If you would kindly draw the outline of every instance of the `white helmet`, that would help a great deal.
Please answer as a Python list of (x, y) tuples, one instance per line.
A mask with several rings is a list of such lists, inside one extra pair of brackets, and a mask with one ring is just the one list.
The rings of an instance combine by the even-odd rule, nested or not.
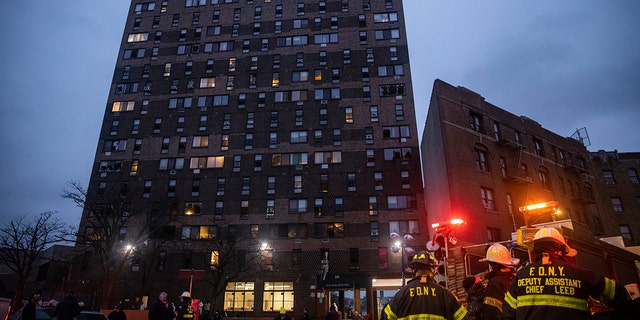
[(184, 297), (191, 298), (191, 296), (190, 292), (186, 291), (184, 291), (180, 297)]
[(574, 249), (570, 248), (564, 238), (557, 229), (549, 227), (545, 228), (542, 228), (536, 232), (533, 239), (534, 247), (539, 243), (553, 242), (562, 246), (562, 249), (565, 256), (572, 257), (576, 255), (577, 251)]
[(488, 248), (486, 252), (486, 258), (480, 259), (479, 262), (492, 262), (500, 264), (506, 266), (513, 266), (519, 264), (520, 260), (516, 258), (512, 258), (509, 249), (503, 245), (498, 243), (495, 243)]

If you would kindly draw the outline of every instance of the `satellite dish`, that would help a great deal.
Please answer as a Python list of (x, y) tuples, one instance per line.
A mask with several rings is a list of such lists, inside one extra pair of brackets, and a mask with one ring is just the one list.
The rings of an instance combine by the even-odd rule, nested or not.
[(390, 234), (390, 238), (394, 240), (396, 240), (400, 238), (401, 237), (398, 233), (394, 232), (391, 232)]
[(399, 247), (394, 245), (394, 246), (391, 247), (391, 251), (394, 253), (398, 253), (400, 249)]
[(410, 247), (407, 247), (404, 249), (407, 254), (412, 255), (415, 253), (415, 249), (414, 249)]
[(412, 235), (408, 234), (406, 235), (404, 235), (404, 239), (410, 241), (414, 240), (414, 237)]
[(436, 243), (432, 241), (428, 241), (426, 244), (426, 249), (431, 252), (436, 251), (441, 248), (440, 247), (437, 243)]

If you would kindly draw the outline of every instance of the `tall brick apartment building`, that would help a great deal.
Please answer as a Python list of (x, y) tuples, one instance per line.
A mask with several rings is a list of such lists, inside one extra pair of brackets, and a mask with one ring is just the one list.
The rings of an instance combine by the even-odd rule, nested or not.
[[(402, 0), (368, 1), (195, 0), (167, 1), (133, 0), (131, 4), (110, 89), (79, 232), (87, 243), (106, 243), (109, 233), (116, 233), (108, 250), (78, 244), (77, 261), (70, 285), (90, 307), (110, 307), (119, 301), (132, 302), (137, 296), (152, 302), (160, 291), (167, 291), (174, 302), (182, 292), (191, 290), (194, 298), (211, 301), (214, 308), (238, 316), (272, 316), (283, 306), (298, 318), (305, 307), (312, 317), (324, 315), (330, 302), (342, 309), (374, 314), (400, 285), (403, 251), (392, 250), (391, 232), (414, 236), (400, 246), (424, 245), (427, 235), (419, 151)], [(109, 277), (100, 277), (100, 268), (108, 271)], [(104, 293), (105, 282), (113, 289)]]

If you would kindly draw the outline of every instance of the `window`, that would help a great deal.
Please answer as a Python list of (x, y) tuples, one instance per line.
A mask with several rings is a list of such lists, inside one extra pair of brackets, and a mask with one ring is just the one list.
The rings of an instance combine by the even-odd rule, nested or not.
[(209, 136), (194, 136), (193, 138), (192, 147), (197, 148), (201, 148), (208, 147), (209, 143)]
[(308, 164), (308, 153), (288, 153), (290, 154), (285, 153), (281, 154), (282, 153), (276, 153), (272, 155), (272, 166), (299, 165), (304, 165)]
[(200, 215), (202, 210), (202, 203), (200, 202), (186, 202), (185, 205), (185, 209), (184, 214), (188, 216), (193, 215)]
[(112, 112), (114, 112), (133, 111), (134, 109), (135, 101), (114, 101), (112, 107)]
[(611, 199), (612, 207), (614, 212), (619, 213), (624, 212), (624, 207), (623, 209), (622, 201), (620, 197), (612, 197)]
[(381, 23), (396, 22), (398, 21), (398, 17), (397, 12), (390, 12), (388, 13), (380, 13), (374, 14), (374, 23)]
[(387, 161), (391, 161), (402, 160), (411, 159), (412, 157), (412, 152), (411, 148), (386, 148), (388, 149), (384, 149), (384, 160)]
[(379, 94), (381, 97), (385, 97), (398, 96), (405, 95), (405, 85), (403, 84), (393, 84), (389, 85), (381, 85), (379, 88)]
[(265, 281), (264, 285), (263, 300), (263, 311), (269, 312), (283, 308), (286, 310), (293, 310), (294, 306), (294, 289), (293, 282), (271, 282)]
[(615, 185), (616, 183), (614, 177), (613, 172), (609, 170), (604, 170), (603, 173), (605, 185)]
[(409, 126), (388, 126), (382, 128), (383, 136), (384, 139), (389, 139), (406, 138), (411, 137), (410, 133), (410, 129)]
[(507, 176), (507, 161), (505, 157), (501, 156), (499, 158), (499, 162), (501, 174), (503, 178), (506, 178)]
[(631, 168), (627, 170), (627, 172), (628, 176), (632, 184), (639, 184), (639, 182), (638, 175), (636, 170), (632, 168)]
[(418, 220), (399, 220), (395, 221), (389, 221), (389, 228), (390, 232), (394, 232), (402, 235), (407, 234), (411, 234), (415, 235), (420, 234), (419, 225)]
[(266, 205), (266, 214), (265, 218), (268, 219), (274, 219), (275, 217), (275, 200), (267, 200)]
[(242, 310), (250, 312), (254, 310), (254, 298), (255, 294), (254, 289), (254, 282), (237, 282), (229, 281), (226, 286), (224, 296), (224, 310)]
[(306, 213), (307, 211), (307, 200), (305, 199), (289, 199), (289, 213)]
[(129, 34), (128, 37), (127, 41), (128, 43), (141, 42), (147, 41), (148, 39), (149, 34), (145, 32), (146, 33), (139, 33)]
[(157, 169), (161, 171), (168, 170), (180, 170), (184, 169), (184, 158), (161, 158), (160, 161), (160, 167)]
[(482, 116), (477, 113), (476, 113), (472, 111), (469, 112), (470, 128), (473, 130), (479, 132), (483, 132), (482, 120)]
[(306, 143), (307, 141), (307, 131), (292, 131), (291, 133), (291, 137), (290, 142), (293, 143)]
[(338, 163), (342, 163), (341, 155), (341, 151), (327, 151), (323, 152), (316, 152), (314, 155), (314, 163), (317, 164), (325, 164)]
[(396, 196), (387, 196), (388, 209), (413, 209), (417, 208), (417, 204), (415, 196), (409, 195), (400, 195)]
[(476, 149), (476, 166), (479, 171), (485, 172), (489, 172), (488, 160), (486, 151), (478, 149)]
[(542, 186), (545, 190), (551, 190), (551, 184), (550, 184), (548, 172), (547, 173), (546, 169), (541, 169), (538, 171), (539, 175), (540, 182)]
[(340, 222), (335, 222), (333, 223), (316, 223), (314, 226), (314, 236), (318, 238), (333, 237), (344, 237), (344, 224)]
[(222, 168), (224, 164), (224, 156), (209, 156), (207, 157), (192, 157), (190, 160), (190, 169), (196, 169), (217, 168)]
[(491, 227), (487, 227), (487, 241), (490, 242), (496, 242), (501, 241), (500, 233), (500, 229)]
[(545, 156), (545, 154), (542, 141), (538, 139), (533, 139), (534, 147), (534, 151), (536, 155), (543, 157)]
[(631, 232), (631, 229), (629, 225), (619, 225), (620, 232), (622, 237), (629, 240), (634, 240), (633, 236)]
[(481, 191), (481, 195), (482, 201), (483, 206), (486, 210), (495, 211), (495, 205), (494, 201), (493, 190), (488, 188), (482, 187), (480, 191)]
[(404, 75), (403, 69), (403, 65), (390, 65), (388, 66), (378, 66), (378, 76), (380, 77), (395, 76), (399, 76)]
[(399, 39), (400, 37), (400, 33), (399, 29), (384, 29), (382, 30), (375, 30), (375, 39), (378, 40), (382, 40)]
[(215, 77), (211, 78), (201, 78), (199, 87), (202, 88), (215, 88)]
[(340, 99), (340, 88), (327, 88), (323, 89), (315, 89), (314, 92), (314, 97), (316, 101), (319, 100)]

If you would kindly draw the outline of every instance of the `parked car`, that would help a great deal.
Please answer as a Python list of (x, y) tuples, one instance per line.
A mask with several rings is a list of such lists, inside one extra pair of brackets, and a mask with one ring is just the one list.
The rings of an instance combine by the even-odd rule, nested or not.
[(80, 315), (75, 319), (80, 320), (108, 320), (106, 316), (102, 313), (97, 311), (81, 311)]
[[(36, 308), (36, 320), (51, 320), (51, 316), (43, 309)], [(24, 307), (11, 314), (8, 318), (8, 320), (21, 320)]]

